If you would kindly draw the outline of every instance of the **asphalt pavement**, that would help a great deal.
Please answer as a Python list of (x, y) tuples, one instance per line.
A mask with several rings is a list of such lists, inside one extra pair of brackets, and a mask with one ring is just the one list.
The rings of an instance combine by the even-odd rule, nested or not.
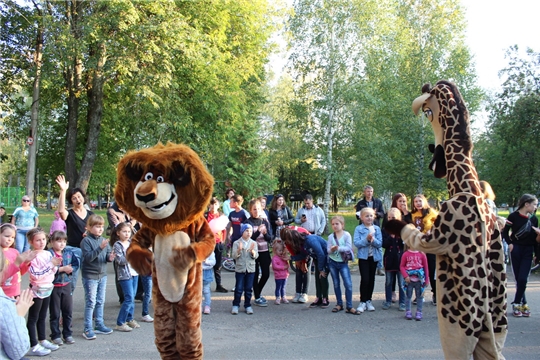
[[(318, 308), (309, 308), (307, 304), (275, 304), (273, 273), (263, 291), (263, 296), (268, 299), (268, 307), (254, 307), (254, 315), (247, 315), (241, 307), (239, 315), (230, 315), (233, 293), (212, 293), (211, 314), (202, 316), (202, 325), (205, 359), (416, 359), (443, 359), (436, 316), (436, 307), (431, 304), (431, 292), (427, 290), (422, 321), (406, 321), (395, 303), (389, 310), (381, 310), (384, 297), (384, 276), (377, 276), (373, 300), (376, 311), (354, 316), (344, 312), (332, 313), (331, 309), (335, 304), (333, 286), (330, 278), (330, 307), (326, 309)], [(140, 322), (141, 328), (128, 333), (115, 331), (109, 335), (98, 335), (96, 340), (87, 340), (82, 337), (83, 327), (84, 297), (80, 278), (74, 294), (73, 333), (75, 344), (62, 346), (47, 357), (51, 359), (160, 359), (154, 344), (153, 324)], [(514, 318), (509, 310), (509, 331), (503, 353), (507, 359), (538, 359), (540, 355), (540, 275), (531, 274), (526, 294), (532, 313), (531, 318)], [(104, 317), (106, 326), (114, 328), (120, 305), (115, 289), (113, 268), (110, 264)], [(353, 305), (358, 306), (360, 277), (357, 266), (351, 266), (353, 286)], [(234, 285), (234, 273), (223, 271), (223, 285), (230, 290)], [(287, 286), (288, 299), (294, 295), (294, 273), (291, 273)], [(509, 273), (508, 298), (512, 301), (515, 287), (511, 273)], [(136, 302), (135, 319), (140, 321), (142, 304)], [(310, 291), (310, 302), (314, 299), (315, 288), (313, 280)]]

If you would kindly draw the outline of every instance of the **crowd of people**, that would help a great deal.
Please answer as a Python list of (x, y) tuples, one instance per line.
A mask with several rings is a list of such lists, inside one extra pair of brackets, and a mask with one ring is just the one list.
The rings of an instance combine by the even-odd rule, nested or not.
[[(323, 211), (308, 193), (304, 198), (304, 204), (294, 217), (282, 194), (274, 195), (268, 210), (265, 196), (250, 200), (246, 209), (242, 208), (245, 199), (232, 189), (227, 189), (222, 215), (219, 200), (212, 197), (205, 217), (209, 223), (226, 215), (228, 226), (215, 232), (215, 250), (203, 263), (203, 298), (201, 313), (211, 314), (211, 283), (216, 282), (215, 292), (229, 292), (222, 286), (221, 259), (228, 250), (235, 261), (235, 283), (231, 314), (238, 315), (243, 298), (243, 309), (249, 316), (254, 313), (253, 306), (268, 307), (264, 289), (270, 277), (272, 267), (275, 283), (274, 304), (307, 303), (312, 273), (315, 284), (315, 297), (308, 307), (330, 308), (335, 313), (342, 311), (354, 315), (376, 310), (372, 300), (377, 272), (385, 275), (385, 298), (381, 308), (386, 311), (396, 302), (405, 319), (421, 321), (425, 290), (429, 286), (433, 292), (432, 303), (435, 307), (436, 275), (432, 255), (407, 248), (399, 237), (384, 231), (384, 221), (401, 220), (411, 224), (424, 233), (430, 232), (438, 213), (421, 193), (412, 198), (413, 209), (409, 210), (407, 198), (402, 192), (394, 194), (388, 213), (384, 211), (381, 201), (373, 196), (373, 187), (365, 186), (363, 198), (355, 206), (359, 223), (352, 235), (345, 230), (345, 219), (341, 216), (331, 217), (331, 230), (327, 240), (322, 237), (326, 227), (326, 219)], [(49, 235), (38, 227), (38, 214), (25, 196), (21, 207), (15, 210), (11, 223), (0, 224), (0, 281), (0, 326), (3, 357), (20, 359), (24, 356), (44, 356), (66, 344), (73, 344), (72, 323), (73, 296), (80, 271), (85, 298), (83, 338), (91, 340), (98, 334), (110, 334), (114, 330), (106, 326), (103, 317), (107, 276), (107, 263), (114, 262), (118, 293), (121, 304), (114, 331), (128, 332), (140, 327), (135, 318), (135, 300), (139, 288), (142, 295), (142, 321), (153, 322), (149, 309), (152, 282), (150, 276), (137, 274), (126, 259), (126, 251), (139, 225), (116, 206), (108, 210), (111, 240), (104, 238), (105, 220), (85, 207), (85, 192), (78, 188), (70, 189), (63, 176), (58, 176), (57, 183), (60, 189), (59, 204)], [(516, 282), (516, 293), (512, 303), (512, 314), (517, 317), (530, 317), (530, 309), (525, 295), (531, 262), (538, 253), (540, 231), (535, 213), (538, 205), (536, 196), (525, 194), (520, 198), (517, 209), (506, 219), (500, 218), (503, 238), (509, 253)], [(360, 303), (354, 307), (350, 263), (357, 260), (360, 274)], [(292, 264), (294, 264), (295, 294), (288, 296), (285, 291)], [(330, 305), (328, 274), (332, 276), (336, 304)], [(485, 197), (493, 203), (494, 197), (488, 183), (483, 183)], [(30, 288), (21, 290), (21, 277), (28, 272)], [(71, 207), (68, 211), (65, 207), (66, 198)], [(412, 305), (417, 308), (413, 317)], [(47, 314), (50, 330), (46, 327)], [(341, 282), (345, 293), (344, 303)]]

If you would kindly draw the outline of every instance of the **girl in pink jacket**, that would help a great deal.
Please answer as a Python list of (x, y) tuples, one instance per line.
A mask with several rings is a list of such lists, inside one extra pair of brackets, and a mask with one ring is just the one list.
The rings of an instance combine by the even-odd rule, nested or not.
[(275, 282), (275, 298), (276, 296), (275, 305), (288, 304), (289, 302), (286, 298), (285, 291), (287, 280), (289, 276), (289, 264), (290, 256), (286, 253), (283, 242), (278, 239), (273, 242), (272, 248), (273, 246), (272, 268), (274, 272)]

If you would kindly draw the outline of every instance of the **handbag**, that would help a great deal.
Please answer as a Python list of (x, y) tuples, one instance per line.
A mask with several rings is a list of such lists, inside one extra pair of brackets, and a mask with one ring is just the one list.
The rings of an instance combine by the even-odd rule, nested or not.
[[(349, 250), (345, 252), (339, 252), (341, 257), (342, 261), (347, 263), (352, 260), (352, 256), (350, 250)], [(334, 236), (334, 240), (337, 246), (339, 246), (336, 234), (335, 235), (335, 231), (333, 234)]]

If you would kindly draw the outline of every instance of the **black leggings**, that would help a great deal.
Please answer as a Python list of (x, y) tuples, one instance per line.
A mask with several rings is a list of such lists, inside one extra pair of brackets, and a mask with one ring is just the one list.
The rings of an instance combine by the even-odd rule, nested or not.
[[(270, 273), (270, 269), (271, 259), (269, 250), (263, 252), (259, 252), (259, 256), (256, 260), (255, 268), (256, 267), (253, 287), (254, 291), (254, 295), (255, 299), (260, 298), (262, 290), (266, 283), (269, 278)], [(259, 265), (261, 269), (260, 271), (262, 275), (260, 279), (258, 278), (259, 274)]]
[[(29, 334), (31, 348), (38, 344), (38, 341), (46, 340), (46, 319), (48, 311), (50, 300), (50, 296), (42, 299), (36, 297), (33, 299), (34, 303), (30, 308), (28, 314), (27, 327)], [(36, 335), (36, 328), (37, 330), (37, 338)]]

